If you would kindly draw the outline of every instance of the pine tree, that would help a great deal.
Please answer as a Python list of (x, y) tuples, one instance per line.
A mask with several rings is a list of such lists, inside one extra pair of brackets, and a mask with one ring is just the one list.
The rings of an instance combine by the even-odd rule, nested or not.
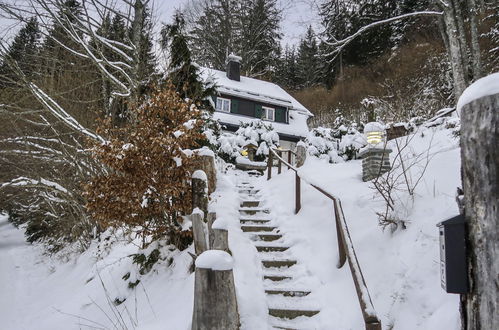
[(15, 75), (9, 66), (9, 61), (16, 60), (18, 68), (25, 76), (30, 77), (36, 72), (37, 55), (41, 33), (37, 19), (33, 16), (18, 33), (14, 38), (13, 41), (4, 55), (0, 67), (0, 86), (5, 87), (12, 84), (16, 80)]
[(185, 30), (185, 21), (183, 15), (178, 11), (173, 18), (173, 23), (165, 26), (162, 30), (162, 48), (168, 48), (170, 56), (168, 80), (173, 84), (177, 92), (183, 99), (187, 98), (192, 100), (198, 104), (203, 104), (205, 108), (212, 108), (206, 100), (208, 96), (214, 93), (213, 88), (207, 88), (201, 81), (198, 72), (198, 67), (192, 63), (191, 54), (188, 46), (188, 42)]
[(300, 88), (304, 88), (309, 87), (318, 83), (319, 81), (319, 70), (318, 47), (314, 32), (311, 26), (308, 27), (305, 37), (301, 40), (299, 45), (297, 57), (297, 66), (298, 84)]
[(280, 13), (277, 8), (277, 0), (244, 0), (240, 1), (228, 0), (210, 0), (205, 2), (201, 13), (195, 20), (190, 30), (191, 39), (190, 44), (194, 59), (201, 65), (220, 70), (225, 70), (227, 56), (232, 53), (242, 56), (242, 71), (245, 75), (270, 77), (277, 57), (278, 43), (281, 37), (279, 31)]
[(240, 22), (241, 30), (239, 44), (241, 50), (240, 54), (243, 60), (242, 66), (243, 70), (247, 76), (269, 76), (273, 64), (277, 55), (277, 50), (281, 35), (279, 32), (280, 14), (278, 9), (276, 0), (248, 0), (240, 17)]

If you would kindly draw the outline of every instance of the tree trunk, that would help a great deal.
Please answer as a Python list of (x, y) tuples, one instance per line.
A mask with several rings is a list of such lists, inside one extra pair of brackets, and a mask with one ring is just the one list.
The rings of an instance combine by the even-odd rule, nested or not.
[(132, 28), (131, 35), (132, 43), (135, 48), (133, 55), (133, 67), (131, 75), (134, 85), (132, 88), (132, 93), (131, 97), (132, 103), (138, 102), (141, 74), (140, 69), (140, 65), (142, 50), (142, 34), (144, 26), (144, 12), (145, 8), (142, 0), (136, 0), (133, 7), (134, 11), (134, 17), (132, 23), (131, 30)]
[(465, 213), (468, 229), (467, 233), (468, 251), (468, 276), (470, 292), (461, 296), (461, 308), (462, 328), (467, 330), (490, 329), (499, 329), (499, 214), (499, 151), (497, 147), (499, 143), (499, 94), (484, 97), (464, 106), (461, 115), (462, 126), (461, 133), (461, 150)]
[(468, 0), (468, 7), (470, 14), (470, 24), (471, 46), (471, 61), (473, 77), (474, 80), (481, 78), (482, 74), (481, 54), (480, 50), (479, 39), (478, 20), (478, 16), (480, 12), (479, 8), (475, 0)]
[(469, 83), (468, 79), (469, 71), (469, 49), (466, 35), (466, 31), (464, 23), (463, 13), (461, 9), (461, 0), (451, 0), (452, 5), (455, 19), (457, 24), (458, 31), (458, 35), (460, 47), (461, 60), (463, 68), (465, 75), (465, 80)]
[(460, 96), (467, 86), (466, 73), (465, 67), (463, 65), (460, 40), (458, 33), (458, 24), (450, 1), (446, 2), (447, 6), (443, 6), (443, 16), (449, 49), (448, 48), (450, 64), (451, 64), (454, 87), (454, 94), (456, 103)]

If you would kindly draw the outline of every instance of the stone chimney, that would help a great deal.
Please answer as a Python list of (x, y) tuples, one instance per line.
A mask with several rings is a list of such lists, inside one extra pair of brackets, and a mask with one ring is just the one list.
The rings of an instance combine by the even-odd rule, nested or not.
[(227, 66), (226, 73), (228, 78), (232, 80), (239, 81), (240, 81), (240, 63), (242, 59), (242, 58), (231, 53), (227, 58)]

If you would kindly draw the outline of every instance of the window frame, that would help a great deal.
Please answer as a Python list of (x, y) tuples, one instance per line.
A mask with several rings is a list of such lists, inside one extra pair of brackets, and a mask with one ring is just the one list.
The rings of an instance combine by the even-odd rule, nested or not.
[[(271, 107), (263, 106), (262, 105), (263, 114), (263, 118), (261, 119), (265, 120), (275, 122), (275, 111), (276, 109)], [(268, 115), (269, 111), (273, 112), (272, 113), (272, 119), (270, 119)]]
[[(221, 97), (217, 97), (216, 101), (215, 110), (220, 112), (229, 113), (231, 112), (231, 99)], [(228, 110), (226, 111), (225, 112), (224, 107), (225, 101), (228, 105)], [(219, 110), (218, 106), (219, 100), (222, 102), (221, 107)]]

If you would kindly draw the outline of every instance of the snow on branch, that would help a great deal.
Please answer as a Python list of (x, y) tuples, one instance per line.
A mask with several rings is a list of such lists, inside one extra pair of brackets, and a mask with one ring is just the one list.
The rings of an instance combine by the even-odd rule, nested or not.
[(420, 16), (438, 16), (443, 15), (443, 12), (437, 11), (421, 11), (401, 15), (378, 21), (372, 23), (362, 27), (357, 31), (351, 35), (341, 40), (336, 40), (333, 36), (334, 42), (323, 40), (327, 45), (334, 47), (334, 50), (326, 54), (326, 56), (334, 55), (334, 59), (341, 51), (345, 47), (355, 39), (361, 35), (368, 30), (378, 26), (390, 23), (396, 21), (411, 17)]
[(38, 86), (33, 83), (28, 83), (28, 87), (34, 96), (55, 116), (61, 120), (67, 125), (83, 134), (103, 143), (107, 142), (104, 138), (97, 134), (90, 131), (84, 127), (74, 118), (69, 114), (54, 100), (44, 92)]

